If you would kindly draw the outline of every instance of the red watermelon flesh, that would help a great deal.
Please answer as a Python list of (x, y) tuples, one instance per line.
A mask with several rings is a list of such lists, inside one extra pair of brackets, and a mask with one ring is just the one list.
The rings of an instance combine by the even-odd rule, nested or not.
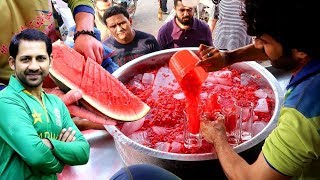
[(147, 114), (150, 109), (151, 108), (132, 93), (118, 80), (92, 59), (88, 58), (86, 61), (82, 55), (81, 55), (73, 49), (68, 47), (62, 41), (53, 42), (53, 61), (50, 70), (50, 75), (52, 76), (70, 89), (80, 89), (83, 95), (83, 99), (95, 109), (107, 116), (117, 120), (130, 121), (138, 120)]

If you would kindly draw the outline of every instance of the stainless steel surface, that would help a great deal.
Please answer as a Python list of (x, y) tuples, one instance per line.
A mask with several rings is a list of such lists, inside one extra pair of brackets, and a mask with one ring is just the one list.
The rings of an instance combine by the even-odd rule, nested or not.
[[(122, 133), (114, 126), (104, 126), (114, 138), (116, 147), (121, 157), (127, 165), (143, 163), (151, 163), (165, 168), (177, 174), (183, 178), (190, 178), (190, 175), (194, 175), (195, 169), (199, 169), (201, 174), (212, 174), (207, 176), (203, 176), (203, 178), (210, 177), (219, 177), (223, 178), (223, 174), (221, 169), (219, 170), (219, 164), (215, 153), (191, 154), (181, 154), (165, 152), (160, 151), (146, 147), (131, 140)], [(265, 128), (258, 134), (250, 140), (234, 148), (234, 150), (248, 161), (254, 160), (257, 156), (264, 140), (276, 125), (277, 119), (282, 102), (283, 96), (283, 92), (281, 87), (276, 78), (265, 68), (255, 62), (245, 62), (232, 65), (232, 67), (240, 71), (251, 73), (251, 72), (261, 76), (261, 80), (260, 85), (269, 87), (273, 90), (275, 103), (272, 118)], [(146, 67), (165, 64), (169, 60), (172, 55), (180, 49), (186, 49), (184, 48), (176, 48), (156, 52), (142, 56), (126, 64), (112, 74), (124, 83), (131, 79), (136, 74), (143, 73)], [(187, 48), (197, 53), (198, 48)], [(215, 173), (213, 168), (218, 169)], [(210, 169), (206, 169), (207, 166)]]

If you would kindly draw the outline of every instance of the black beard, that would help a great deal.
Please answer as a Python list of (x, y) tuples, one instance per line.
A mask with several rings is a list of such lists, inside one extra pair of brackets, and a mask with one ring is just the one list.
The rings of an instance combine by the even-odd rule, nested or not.
[(282, 69), (288, 71), (292, 71), (296, 70), (299, 65), (299, 61), (298, 61), (291, 57), (287, 56), (282, 56), (280, 57), (276, 60), (275, 61), (271, 61), (272, 66), (278, 69)]
[(185, 20), (179, 18), (179, 17), (176, 16), (177, 20), (183, 25), (186, 26), (190, 26), (191, 25), (193, 21), (192, 17), (188, 17), (191, 18), (187, 21), (183, 21)]

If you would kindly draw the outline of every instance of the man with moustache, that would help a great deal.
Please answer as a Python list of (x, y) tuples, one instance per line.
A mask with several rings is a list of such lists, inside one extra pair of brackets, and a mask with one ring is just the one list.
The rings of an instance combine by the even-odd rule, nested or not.
[(207, 23), (194, 17), (194, 11), (195, 11), (194, 7), (188, 7), (183, 5), (181, 0), (174, 0), (174, 9), (176, 12), (175, 18), (174, 18), (163, 25), (159, 30), (157, 38), (159, 44), (162, 49), (166, 49), (182, 47), (199, 47), (200, 44), (204, 44), (209, 46), (213, 45), (212, 39), (212, 35), (209, 27)]
[(234, 50), (225, 52), (221, 52), (213, 47), (200, 46), (199, 53), (202, 59), (198, 65), (203, 67), (207, 71), (214, 71), (238, 62), (259, 59), (269, 59), (273, 67), (283, 69), (292, 72), (292, 76), (289, 83), (286, 88), (287, 90), (278, 121), (277, 127), (273, 130), (265, 140), (259, 156), (254, 163), (249, 164), (236, 153), (229, 144), (227, 140), (226, 131), (223, 117), (217, 117), (214, 122), (205, 120), (201, 122), (201, 133), (208, 142), (212, 143), (219, 160), (228, 179), (270, 179), (274, 180), (279, 179), (306, 179), (308, 180), (319, 179), (320, 175), (320, 99), (319, 91), (320, 87), (320, 36), (318, 36), (320, 30), (319, 26), (315, 26), (313, 17), (319, 16), (318, 6), (315, 1), (309, 0), (304, 1), (296, 0), (244, 0), (245, 6), (243, 17), (247, 25), (247, 34), (256, 37), (253, 44)]
[(0, 179), (57, 179), (57, 173), (61, 173), (65, 165), (82, 165), (88, 163), (90, 149), (89, 144), (72, 120), (67, 108), (62, 100), (55, 95), (48, 94), (42, 89), (43, 82), (49, 71), (49, 67), (52, 60), (52, 46), (50, 38), (39, 30), (31, 29), (26, 29), (13, 37), (9, 47), (10, 56), (9, 59), (9, 66), (14, 71), (14, 75), (11, 75), (8, 86), (0, 92), (0, 163)]

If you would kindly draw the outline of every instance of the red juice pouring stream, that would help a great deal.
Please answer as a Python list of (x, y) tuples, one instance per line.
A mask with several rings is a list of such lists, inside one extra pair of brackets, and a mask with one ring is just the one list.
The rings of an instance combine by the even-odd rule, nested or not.
[(200, 95), (202, 82), (201, 81), (197, 76), (196, 71), (189, 71), (191, 72), (187, 73), (181, 82), (180, 85), (186, 97), (186, 113), (188, 121), (188, 126), (189, 132), (193, 134), (197, 134), (199, 133), (200, 125), (200, 118), (199, 109)]
[(198, 108), (199, 108), (200, 96), (201, 88), (202, 84), (209, 74), (201, 67), (195, 64), (200, 61), (199, 57), (193, 52), (189, 50), (182, 50), (175, 53), (171, 58), (169, 62), (169, 66), (178, 82), (184, 93), (186, 97), (186, 113), (188, 121), (188, 128), (190, 133), (195, 134), (199, 134), (200, 122), (200, 116)]

